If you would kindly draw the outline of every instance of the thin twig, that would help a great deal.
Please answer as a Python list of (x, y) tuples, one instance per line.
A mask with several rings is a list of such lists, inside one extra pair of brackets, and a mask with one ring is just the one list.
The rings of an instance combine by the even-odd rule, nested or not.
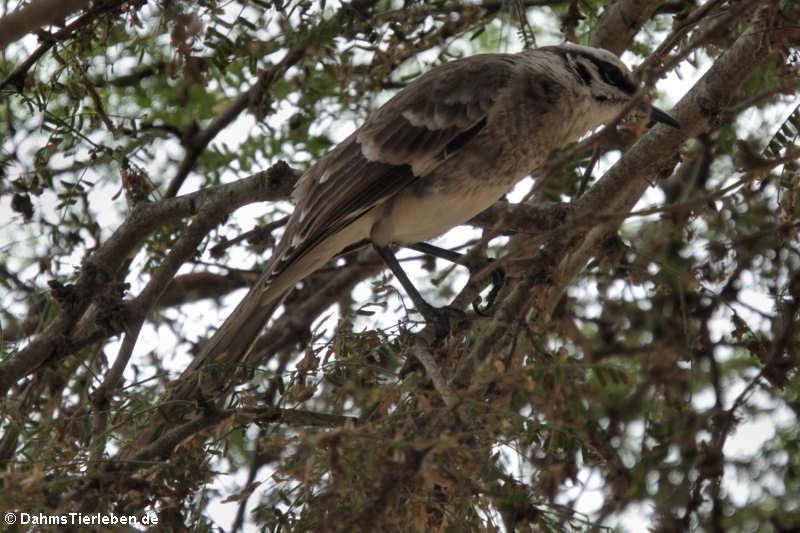
[(435, 388), (442, 398), (445, 404), (448, 408), (452, 408), (455, 404), (456, 400), (441, 373), (437, 364), (428, 348), (418, 336), (415, 336), (412, 342), (411, 349), (411, 353), (423, 366), (427, 375), (431, 380)]
[(70, 37), (77, 31), (88, 25), (98, 15), (106, 11), (109, 11), (125, 3), (128, 0), (114, 0), (98, 5), (92, 8), (83, 15), (60, 30), (52, 34), (46, 34), (44, 38), (45, 42), (41, 45), (24, 61), (0, 82), (0, 91), (10, 84), (14, 84), (18, 91), (22, 90), (26, 74), (37, 61), (58, 42), (66, 39)]
[(176, 195), (196, 162), (209, 143), (244, 110), (248, 107), (254, 95), (264, 92), (292, 66), (302, 59), (306, 53), (305, 49), (295, 49), (288, 51), (282, 60), (263, 73), (259, 78), (249, 89), (238, 96), (205, 128), (198, 131), (188, 139), (184, 141), (186, 152), (178, 170), (170, 182), (165, 193), (165, 197), (170, 198)]

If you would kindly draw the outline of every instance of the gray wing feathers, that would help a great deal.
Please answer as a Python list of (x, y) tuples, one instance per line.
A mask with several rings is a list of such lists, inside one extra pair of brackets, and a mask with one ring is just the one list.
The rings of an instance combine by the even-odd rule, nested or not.
[(435, 167), (481, 131), (504, 88), (508, 86), (522, 57), (513, 55), (486, 55), (472, 57), (446, 64), (418, 78), (371, 116), (361, 128), (323, 157), (300, 178), (294, 193), (297, 205), (271, 261), (258, 285), (253, 288), (203, 349), (189, 370), (198, 369), (209, 357), (238, 364), (263, 326), (306, 269), (316, 266), (304, 263), (324, 260), (309, 253), (328, 238)]
[(271, 267), (270, 280), (279, 275), (284, 266), (301, 257), (317, 243), (395, 194), (419, 176), (428, 172), (449, 155), (448, 145), (465, 134), (474, 135), (485, 122), (503, 88), (508, 86), (520, 56), (509, 54), (476, 55), (448, 63), (421, 76), (379, 109), (354, 133), (311, 167), (300, 179), (293, 195), (297, 205)]
[(416, 175), (419, 168), (424, 168), (458, 135), (468, 130), (487, 117), (503, 88), (507, 86), (514, 72), (515, 63), (521, 60), (519, 56), (508, 54), (494, 55), (478, 55), (448, 63), (420, 77), (378, 110), (355, 134), (365, 156), (373, 160), (396, 164), (409, 164), (414, 168)]
[[(355, 137), (351, 136), (339, 145), (342, 149), (338, 154), (333, 154), (328, 165), (309, 171), (309, 179), (299, 185), (295, 195), (298, 201), (297, 209), (300, 213), (299, 220), (299, 235), (304, 239), (341, 219), (353, 219), (374, 205), (391, 192), (405, 185), (414, 176), (409, 176), (407, 170), (387, 163), (371, 161), (364, 157)], [(319, 183), (324, 172), (328, 174), (324, 181)], [(318, 174), (320, 178), (313, 179)]]

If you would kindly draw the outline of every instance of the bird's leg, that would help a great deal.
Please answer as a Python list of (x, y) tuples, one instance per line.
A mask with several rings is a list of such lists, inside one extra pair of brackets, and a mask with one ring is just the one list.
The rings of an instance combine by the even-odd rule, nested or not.
[(412, 244), (403, 247), (418, 251), (422, 253), (440, 258), (453, 263), (464, 264), (459, 262), (463, 259), (464, 254), (443, 248), (423, 242)]
[[(423, 242), (405, 246), (404, 247), (443, 259), (450, 262), (462, 265), (469, 269), (471, 276), (483, 269), (487, 263), (492, 263), (494, 259), (489, 258), (487, 262), (477, 266), (463, 263), (464, 254), (459, 253)], [(475, 301), (473, 304), (473, 308), (477, 314), (484, 316), (489, 315), (496, 298), (505, 283), (505, 273), (502, 268), (497, 268), (492, 271), (492, 288), (486, 299), (486, 303), (481, 309)]]
[(449, 308), (438, 308), (428, 303), (419, 293), (404, 271), (390, 248), (373, 243), (374, 248), (401, 284), (408, 295), (414, 304), (417, 310), (425, 319), (428, 324), (434, 326), (435, 334), (434, 344), (436, 344), (446, 337), (450, 330), (450, 321), (449, 316), (453, 310)]

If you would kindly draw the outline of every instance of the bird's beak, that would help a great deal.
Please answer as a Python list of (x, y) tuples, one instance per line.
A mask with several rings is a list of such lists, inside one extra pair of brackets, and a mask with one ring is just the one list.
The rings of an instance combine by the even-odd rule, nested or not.
[(653, 126), (657, 122), (663, 123), (672, 127), (677, 128), (681, 127), (680, 123), (670, 115), (660, 109), (650, 105), (650, 103), (645, 100), (641, 100), (635, 107), (636, 110), (646, 116), (650, 116), (650, 120), (647, 126), (648, 128)]
[(654, 123), (659, 122), (678, 129), (681, 127), (680, 123), (670, 115), (660, 109), (655, 107), (650, 107), (650, 114), (651, 124)]

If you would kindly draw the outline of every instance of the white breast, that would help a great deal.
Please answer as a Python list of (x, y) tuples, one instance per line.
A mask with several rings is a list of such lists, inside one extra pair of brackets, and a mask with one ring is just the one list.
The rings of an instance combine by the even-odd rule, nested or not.
[(455, 226), (465, 223), (500, 199), (508, 190), (508, 184), (480, 187), (471, 190), (446, 188), (429, 188), (421, 195), (411, 189), (401, 192), (384, 206), (377, 210), (370, 238), (379, 245), (386, 245), (391, 243), (409, 244), (425, 241), (442, 234)]

